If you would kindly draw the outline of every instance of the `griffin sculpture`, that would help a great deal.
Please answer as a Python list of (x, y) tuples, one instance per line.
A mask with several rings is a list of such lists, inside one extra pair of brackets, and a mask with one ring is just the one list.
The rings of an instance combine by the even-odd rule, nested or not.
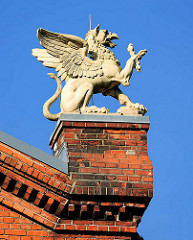
[[(140, 64), (139, 60), (144, 56), (147, 50), (142, 50), (135, 54), (133, 46), (130, 42), (128, 46), (128, 51), (131, 57), (127, 62), (125, 68), (121, 69), (119, 62), (113, 53), (107, 48), (113, 48), (117, 45), (112, 42), (113, 39), (118, 39), (118, 36), (106, 30), (101, 30), (99, 24), (95, 29), (88, 32), (85, 39), (71, 35), (55, 33), (42, 29), (38, 29), (37, 36), (40, 41), (40, 44), (46, 49), (32, 49), (32, 55), (34, 56), (47, 67), (55, 68), (58, 73), (57, 76), (53, 73), (47, 73), (50, 77), (56, 80), (57, 84), (57, 89), (55, 93), (44, 105), (43, 110), (44, 116), (50, 120), (56, 121), (60, 117), (61, 113), (101, 113), (106, 114), (110, 111), (104, 107), (102, 109), (95, 106), (88, 106), (90, 100), (93, 94), (101, 93), (105, 96), (109, 95), (118, 100), (120, 104), (125, 106), (119, 108), (117, 112), (118, 114), (129, 115), (144, 115), (147, 111), (145, 107), (137, 103), (135, 104), (120, 90), (119, 85), (128, 86), (130, 85), (129, 81), (132, 75), (134, 67), (140, 73)], [(50, 107), (61, 94), (61, 103), (60, 101), (61, 112), (57, 114), (50, 113)], [(62, 90), (62, 81), (65, 80), (66, 83)]]

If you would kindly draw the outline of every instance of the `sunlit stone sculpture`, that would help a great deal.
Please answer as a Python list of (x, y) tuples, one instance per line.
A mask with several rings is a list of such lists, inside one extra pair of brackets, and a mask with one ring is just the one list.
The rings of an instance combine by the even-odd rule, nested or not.
[[(130, 43), (127, 49), (131, 57), (127, 62), (125, 68), (121, 69), (119, 62), (113, 53), (108, 48), (113, 48), (117, 45), (112, 42), (113, 39), (118, 39), (118, 36), (106, 30), (101, 30), (99, 24), (95, 29), (88, 32), (85, 39), (71, 35), (55, 33), (42, 29), (38, 29), (37, 36), (40, 41), (40, 44), (46, 49), (33, 49), (32, 54), (47, 67), (55, 68), (58, 73), (57, 76), (53, 73), (47, 73), (50, 77), (56, 80), (57, 84), (57, 89), (54, 95), (44, 104), (43, 111), (46, 118), (54, 121), (58, 119), (62, 113), (78, 113), (82, 114), (87, 113), (108, 114), (109, 110), (105, 107), (101, 108), (94, 106), (88, 106), (90, 100), (93, 94), (101, 93), (105, 96), (109, 95), (118, 100), (122, 106), (117, 110), (117, 114), (130, 115), (144, 115), (147, 111), (145, 107), (137, 103), (135, 104), (120, 90), (119, 85), (128, 86), (130, 85), (129, 81), (132, 75), (134, 67), (140, 73), (140, 64), (139, 60), (144, 56), (147, 50), (142, 50), (135, 54), (133, 45)], [(49, 108), (56, 100), (61, 94), (61, 112), (57, 114), (50, 113)], [(62, 90), (62, 81), (65, 80), (66, 83)]]

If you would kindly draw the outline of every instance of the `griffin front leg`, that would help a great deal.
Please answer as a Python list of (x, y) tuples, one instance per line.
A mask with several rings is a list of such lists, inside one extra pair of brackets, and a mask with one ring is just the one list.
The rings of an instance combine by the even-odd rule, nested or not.
[(135, 54), (133, 44), (131, 43), (129, 44), (127, 49), (131, 56), (131, 57), (134, 61), (134, 67), (138, 73), (139, 71), (140, 73), (141, 68), (139, 60), (141, 60), (143, 56), (144, 56), (147, 51), (146, 49), (142, 50), (139, 51), (138, 54)]
[(138, 103), (135, 104), (117, 87), (114, 88), (109, 90), (102, 94), (106, 96), (108, 95), (111, 96), (119, 101), (121, 105), (126, 105), (121, 107), (117, 110), (118, 115), (119, 114), (124, 115), (144, 115), (147, 111), (147, 109), (142, 105)]
[(139, 60), (144, 56), (147, 51), (146, 49), (140, 51), (136, 54), (134, 51), (133, 44), (130, 43), (127, 49), (130, 54), (131, 57), (130, 58), (127, 62), (125, 67), (120, 73), (121, 80), (121, 84), (125, 86), (129, 86), (130, 85), (129, 81), (132, 75), (134, 67), (138, 73), (139, 72), (141, 68)]
[(124, 94), (123, 93), (118, 87), (114, 87), (116, 88), (113, 88), (109, 90), (108, 90), (104, 93), (102, 94), (105, 96), (109, 95), (110, 96), (116, 99), (120, 102), (121, 105), (125, 105), (128, 106), (133, 105), (132, 101)]

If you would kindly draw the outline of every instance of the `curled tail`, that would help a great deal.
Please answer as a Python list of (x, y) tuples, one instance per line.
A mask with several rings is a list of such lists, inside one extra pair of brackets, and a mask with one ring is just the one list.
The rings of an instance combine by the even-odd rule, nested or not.
[(57, 84), (57, 89), (53, 96), (45, 102), (44, 106), (43, 107), (43, 113), (46, 118), (52, 121), (57, 121), (61, 114), (61, 112), (56, 114), (52, 114), (49, 109), (50, 109), (51, 105), (57, 100), (60, 95), (62, 91), (62, 84), (59, 78), (53, 73), (48, 73), (48, 75), (52, 78), (56, 80)]

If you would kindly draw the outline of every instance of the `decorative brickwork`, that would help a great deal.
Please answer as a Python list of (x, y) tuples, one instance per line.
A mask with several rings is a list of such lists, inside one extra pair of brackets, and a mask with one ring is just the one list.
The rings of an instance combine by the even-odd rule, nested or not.
[(60, 121), (56, 130), (51, 140), (51, 146), (54, 150), (55, 155), (60, 152), (64, 142), (67, 142), (67, 154), (69, 161), (69, 174), (64, 173), (46, 164), (3, 143), (0, 143), (0, 211), (3, 212), (0, 218), (0, 234), (7, 239), (39, 239), (77, 239), (81, 240), (96, 239), (138, 239), (140, 238), (136, 232), (140, 220), (152, 197), (152, 166), (147, 151), (147, 133), (149, 124), (115, 122), (111, 123), (87, 121)]

